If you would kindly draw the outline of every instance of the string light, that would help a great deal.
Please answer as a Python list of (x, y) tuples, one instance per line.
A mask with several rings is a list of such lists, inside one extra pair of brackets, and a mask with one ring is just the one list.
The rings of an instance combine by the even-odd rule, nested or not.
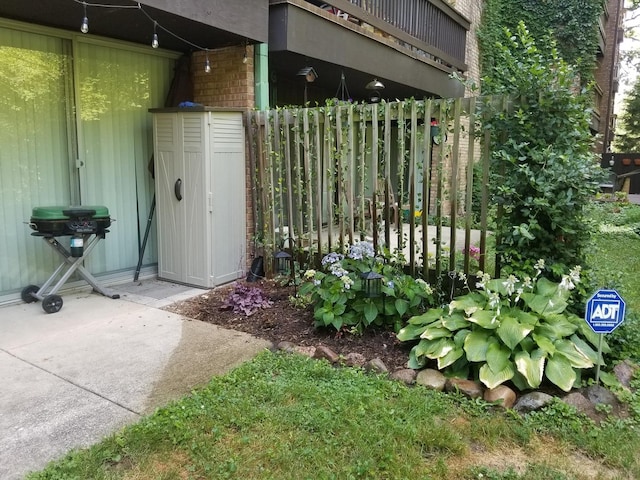
[(151, 42), (152, 48), (157, 49), (159, 46), (159, 41), (158, 36), (156, 31), (157, 23), (158, 22), (154, 21), (154, 30), (152, 44)]
[(86, 7), (86, 3), (84, 1), (83, 3), (84, 11), (84, 15), (80, 30), (81, 30), (81, 32), (85, 34), (88, 33), (89, 29), (87, 13)]
[[(168, 29), (156, 21), (142, 6), (138, 1), (136, 5), (120, 5), (110, 4), (90, 3), (83, 0), (72, 0), (76, 3), (83, 5), (84, 15), (81, 27), (82, 33), (87, 33), (89, 30), (87, 11), (87, 6), (98, 8), (121, 9), (136, 9), (143, 13), (154, 25), (154, 32), (151, 45), (154, 49), (159, 47), (159, 41), (157, 31), (158, 28), (175, 38), (184, 43), (199, 50), (206, 51), (205, 72), (210, 73), (212, 69), (208, 55), (209, 48), (196, 44), (184, 38)], [(247, 45), (248, 41), (245, 41), (245, 51), (243, 63), (248, 62), (247, 53)]]

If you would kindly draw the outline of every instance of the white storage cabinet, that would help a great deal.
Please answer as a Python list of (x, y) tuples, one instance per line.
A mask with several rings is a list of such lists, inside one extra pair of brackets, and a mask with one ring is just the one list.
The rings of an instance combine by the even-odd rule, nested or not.
[(242, 112), (216, 109), (211, 106), (185, 109), (152, 109), (154, 138), (154, 159), (157, 212), (158, 264), (158, 278), (195, 286), (209, 288), (238, 279), (244, 274), (246, 258), (246, 218), (245, 141)]

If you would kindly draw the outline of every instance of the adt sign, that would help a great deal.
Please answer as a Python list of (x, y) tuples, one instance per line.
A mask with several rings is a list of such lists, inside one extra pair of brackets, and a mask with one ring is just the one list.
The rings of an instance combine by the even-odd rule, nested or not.
[(625, 309), (626, 305), (621, 296), (614, 290), (598, 290), (587, 302), (586, 306), (585, 319), (591, 328), (595, 333), (602, 334), (610, 333), (616, 329), (624, 321)]

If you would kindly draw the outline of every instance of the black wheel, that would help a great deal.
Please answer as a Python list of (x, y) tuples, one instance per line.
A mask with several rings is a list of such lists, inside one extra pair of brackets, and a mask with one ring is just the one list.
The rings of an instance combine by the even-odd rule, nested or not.
[(31, 294), (38, 292), (39, 288), (38, 286), (34, 285), (30, 285), (26, 287), (21, 291), (21, 299), (26, 303), (32, 303), (37, 301), (38, 299), (34, 296)]
[(61, 297), (57, 295), (48, 295), (43, 299), (42, 303), (42, 307), (46, 313), (54, 313), (59, 312), (63, 305), (63, 301)]

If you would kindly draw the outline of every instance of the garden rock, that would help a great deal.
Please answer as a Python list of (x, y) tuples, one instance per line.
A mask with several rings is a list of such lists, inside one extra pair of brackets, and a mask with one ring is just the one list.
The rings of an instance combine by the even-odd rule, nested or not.
[(632, 378), (638, 369), (638, 366), (634, 364), (627, 360), (625, 360), (614, 367), (613, 371), (616, 377), (621, 384), (629, 389)]
[(424, 387), (438, 391), (443, 391), (445, 387), (446, 377), (440, 372), (436, 370), (432, 369), (426, 369), (419, 371), (416, 377), (416, 384), (424, 386)]
[(378, 373), (388, 373), (388, 368), (385, 364), (380, 358), (376, 357), (365, 364), (364, 368), (369, 371), (372, 371)]
[(548, 405), (553, 401), (554, 397), (548, 394), (541, 392), (532, 392), (524, 395), (519, 398), (514, 406), (514, 410), (515, 410), (521, 413), (528, 413), (532, 411), (538, 410)]
[(472, 399), (482, 398), (483, 394), (483, 389), (481, 383), (468, 380), (455, 378), (451, 378), (446, 380), (445, 387), (446, 392), (453, 392), (458, 391), (464, 395)]
[(296, 346), (295, 348), (294, 346), (294, 351), (299, 354), (306, 356), (313, 359), (316, 351), (316, 347), (312, 346)]
[(604, 404), (609, 405), (613, 407), (618, 406), (618, 401), (615, 395), (603, 386), (597, 385), (592, 385), (585, 389), (585, 395), (588, 400), (593, 404)]
[(330, 348), (325, 346), (317, 346), (313, 358), (320, 359), (325, 359), (334, 365), (336, 363), (340, 360), (340, 356)]
[(359, 353), (352, 352), (347, 354), (344, 358), (344, 365), (351, 367), (363, 367), (366, 362), (366, 357)]
[(390, 375), (390, 379), (403, 382), (408, 385), (413, 385), (415, 382), (417, 374), (415, 370), (411, 369), (400, 369), (395, 371)]
[(500, 385), (495, 388), (486, 390), (484, 393), (484, 400), (492, 403), (496, 402), (500, 406), (506, 409), (512, 408), (515, 403), (517, 397), (515, 392), (508, 387), (503, 385)]
[(277, 344), (277, 349), (281, 351), (283, 351), (287, 353), (293, 353), (295, 350), (296, 346), (291, 342), (286, 341), (282, 341)]
[(578, 412), (584, 414), (590, 418), (596, 421), (600, 419), (600, 417), (596, 410), (594, 406), (582, 393), (578, 392), (572, 392), (562, 398), (562, 401), (569, 405), (574, 407)]

